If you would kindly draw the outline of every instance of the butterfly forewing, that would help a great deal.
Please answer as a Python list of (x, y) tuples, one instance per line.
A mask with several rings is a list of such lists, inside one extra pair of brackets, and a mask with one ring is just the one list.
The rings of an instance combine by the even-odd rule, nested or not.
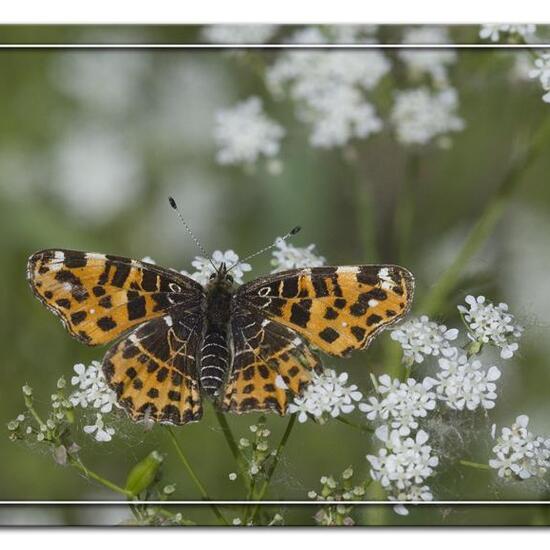
[(67, 330), (80, 341), (90, 345), (97, 345), (109, 342), (136, 325), (161, 315), (179, 304), (195, 307), (204, 299), (204, 291), (198, 283), (175, 272), (146, 263), (122, 257), (66, 250), (45, 250), (32, 255), (28, 263), (28, 279), (34, 293), (53, 313), (60, 317)]
[(321, 267), (287, 271), (253, 281), (238, 289), (237, 300), (267, 317), (292, 329), (305, 337), (310, 343), (327, 353), (336, 356), (346, 356), (353, 350), (366, 348), (378, 331), (394, 323), (407, 313), (412, 301), (414, 286), (414, 279), (411, 273), (402, 267), (390, 265), (364, 265), (356, 266)]

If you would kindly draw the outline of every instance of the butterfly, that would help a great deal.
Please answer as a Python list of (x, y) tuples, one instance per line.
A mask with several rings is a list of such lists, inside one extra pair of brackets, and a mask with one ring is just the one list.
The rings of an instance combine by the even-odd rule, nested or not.
[(407, 269), (392, 265), (368, 265), (302, 268), (289, 270), (262, 277), (236, 287), (229, 267), (222, 262), (204, 286), (177, 271), (129, 258), (79, 251), (48, 249), (36, 253), (29, 258), (27, 275), (32, 291), (49, 310), (59, 317), (70, 335), (91, 347), (114, 342), (103, 359), (102, 369), (109, 386), (116, 394), (118, 403), (135, 421), (146, 420), (179, 425), (198, 420), (203, 416), (202, 397), (211, 397), (220, 410), (232, 412), (270, 411), (285, 415), (289, 398), (300, 394), (322, 368), (317, 351), (343, 358), (355, 350), (364, 349), (382, 329), (396, 322), (407, 313), (413, 298), (414, 278)]

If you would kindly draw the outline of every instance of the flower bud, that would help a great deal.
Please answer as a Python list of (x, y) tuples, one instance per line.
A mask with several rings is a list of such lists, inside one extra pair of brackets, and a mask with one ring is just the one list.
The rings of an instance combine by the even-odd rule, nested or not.
[(128, 476), (126, 483), (126, 489), (136, 496), (145, 490), (154, 482), (159, 469), (163, 461), (162, 455), (157, 451), (152, 451), (149, 455), (133, 467)]

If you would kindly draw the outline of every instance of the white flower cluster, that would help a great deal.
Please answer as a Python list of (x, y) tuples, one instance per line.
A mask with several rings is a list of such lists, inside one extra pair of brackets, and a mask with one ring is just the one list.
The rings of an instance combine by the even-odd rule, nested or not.
[[(429, 75), (436, 86), (441, 87), (448, 85), (447, 67), (456, 62), (457, 58), (455, 50), (448, 48), (420, 49), (406, 48), (399, 50), (398, 56), (406, 65), (412, 78), (419, 78), (425, 75)], [(413, 28), (407, 30), (404, 35), (403, 40), (404, 44), (445, 44), (449, 43), (450, 39), (446, 28), (440, 26), (438, 27), (427, 26), (423, 27)]]
[(485, 24), (481, 26), (479, 33), (480, 38), (485, 39), (489, 39), (494, 42), (498, 42), (500, 38), (501, 33), (509, 35), (518, 35), (524, 39), (528, 39), (532, 37), (536, 30), (536, 25), (532, 24), (521, 24), (517, 25), (513, 24)]
[(93, 361), (91, 365), (87, 367), (80, 363), (75, 365), (74, 368), (76, 375), (71, 378), (71, 384), (78, 388), (68, 397), (73, 406), (79, 406), (83, 408), (90, 406), (98, 410), (95, 423), (84, 427), (84, 431), (89, 434), (93, 434), (95, 438), (98, 442), (106, 442), (111, 440), (115, 432), (114, 428), (105, 426), (103, 419), (103, 414), (110, 413), (117, 400), (116, 395), (108, 386), (105, 379), (99, 362)]
[(550, 440), (542, 437), (533, 435), (528, 429), (529, 417), (525, 415), (519, 415), (510, 428), (506, 427), (502, 428), (501, 434), (497, 439), (497, 443), (493, 448), (496, 458), (490, 460), (489, 465), (493, 468), (498, 470), (498, 476), (505, 479), (516, 479), (523, 480), (533, 477), (542, 477), (547, 471), (550, 466)]
[(362, 51), (325, 51), (293, 50), (281, 54), (267, 72), (266, 77), (268, 87), (275, 96), (283, 97), (286, 89), (292, 100), (298, 103), (298, 116), (313, 127), (309, 140), (314, 147), (333, 147), (343, 145), (353, 138), (364, 138), (381, 129), (382, 124), (373, 107), (364, 97), (365, 92), (372, 90), (390, 69), (390, 63), (382, 53), (376, 50)]
[(219, 267), (222, 263), (226, 263), (226, 267), (234, 266), (231, 270), (231, 274), (237, 284), (242, 284), (244, 273), (252, 270), (251, 266), (247, 263), (239, 261), (239, 256), (231, 249), (224, 252), (217, 250), (213, 252), (211, 260), (197, 255), (192, 262), (192, 266), (197, 270), (190, 274), (182, 269), (181, 273), (192, 278), (200, 284), (204, 286), (209, 282), (211, 276), (215, 271), (214, 266)]
[(323, 266), (326, 261), (324, 257), (317, 255), (314, 251), (315, 245), (311, 244), (306, 247), (296, 247), (279, 237), (275, 242), (276, 247), (273, 251), (273, 258), (271, 262), (273, 268), (272, 273), (291, 269), (307, 267), (316, 267)]
[(473, 341), (485, 344), (490, 343), (501, 349), (500, 355), (504, 360), (512, 357), (519, 347), (516, 341), (522, 334), (523, 328), (515, 322), (514, 316), (508, 312), (508, 305), (502, 302), (498, 306), (486, 301), (484, 296), (476, 297), (469, 295), (464, 299), (468, 307), (462, 305), (457, 306), (469, 331), (469, 338)]
[(362, 395), (358, 390), (356, 385), (347, 386), (348, 374), (344, 372), (337, 374), (333, 369), (326, 369), (320, 374), (314, 373), (311, 383), (307, 386), (303, 394), (294, 398), (294, 402), (289, 404), (288, 410), (290, 414), (298, 413), (298, 420), (302, 423), (306, 421), (309, 414), (317, 420), (328, 415), (334, 418), (342, 414), (348, 414), (356, 408), (354, 402), (361, 401)]
[(426, 417), (429, 411), (435, 410), (436, 404), (436, 394), (432, 389), (438, 383), (433, 378), (425, 377), (420, 383), (410, 377), (405, 383), (396, 379), (392, 380), (388, 375), (380, 376), (376, 385), (376, 390), (381, 399), (371, 396), (367, 402), (359, 403), (359, 409), (366, 414), (368, 420), (373, 421), (379, 419), (384, 421), (392, 430), (396, 430), (400, 436), (406, 436), (419, 428), (418, 419)]
[(285, 134), (285, 130), (278, 124), (266, 116), (260, 99), (253, 96), (231, 108), (218, 111), (215, 116), (215, 122), (214, 137), (218, 147), (217, 160), (220, 164), (226, 165), (235, 164), (254, 164), (260, 156), (273, 157), (279, 153), (281, 140)]
[(451, 408), (457, 410), (475, 410), (480, 406), (487, 410), (494, 408), (497, 397), (495, 381), (500, 378), (501, 372), (495, 365), (485, 369), (480, 361), (475, 359), (470, 360), (458, 350), (454, 349), (454, 354), (449, 357), (443, 357), (439, 359), (440, 370), (437, 374), (438, 382), (436, 387), (438, 399), (442, 400)]
[(431, 446), (427, 444), (429, 437), (425, 431), (420, 430), (412, 437), (402, 437), (397, 430), (389, 431), (386, 425), (376, 429), (376, 436), (384, 443), (384, 447), (379, 450), (377, 455), (367, 455), (367, 459), (371, 465), (370, 475), (374, 480), (378, 481), (387, 492), (389, 500), (409, 501), (432, 500), (433, 496), (429, 487), (425, 485), (425, 480), (432, 475), (439, 462), (438, 457), (433, 454)]
[[(458, 102), (456, 90), (449, 87), (437, 92), (430, 92), (425, 86), (419, 88), (397, 92), (390, 116), (396, 130), (398, 140), (405, 145), (426, 144), (435, 138), (441, 138), (451, 132), (457, 132), (464, 129), (465, 123), (456, 113)], [(446, 143), (440, 139), (440, 143)]]
[(540, 82), (545, 93), (542, 98), (545, 103), (550, 103), (550, 51), (541, 51), (534, 62), (535, 68), (529, 71), (529, 78), (537, 78)]
[(452, 353), (450, 342), (456, 339), (458, 335), (458, 329), (449, 329), (444, 325), (439, 325), (424, 315), (417, 318), (410, 319), (391, 332), (391, 338), (400, 343), (403, 350), (404, 358), (408, 358), (412, 361), (418, 363), (422, 363), (425, 357), (431, 355), (436, 356), (443, 355)]
[(216, 44), (260, 44), (268, 42), (274, 36), (278, 29), (278, 25), (260, 24), (237, 24), (233, 25), (223, 24), (204, 26), (201, 32), (201, 36), (204, 41)]

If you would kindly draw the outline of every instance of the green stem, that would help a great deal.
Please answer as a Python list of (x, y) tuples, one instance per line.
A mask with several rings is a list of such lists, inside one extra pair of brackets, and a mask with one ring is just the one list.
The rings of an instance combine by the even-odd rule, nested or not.
[(415, 204), (414, 198), (418, 182), (418, 177), (420, 165), (420, 158), (417, 152), (411, 152), (408, 157), (407, 161), (405, 178), (399, 193), (398, 198), (395, 215), (395, 229), (396, 257), (400, 263), (404, 265), (408, 263), (408, 255), (410, 248), (410, 238), (414, 218)]
[(354, 209), (357, 216), (357, 223), (363, 251), (365, 256), (364, 263), (377, 263), (379, 260), (376, 243), (376, 223), (374, 210), (372, 193), (369, 189), (368, 182), (364, 181), (361, 176), (357, 176), (356, 191), (357, 202)]
[(350, 421), (346, 419), (339, 416), (335, 418), (337, 419), (336, 420), (344, 424), (357, 429), (361, 431), (366, 432), (373, 433), (374, 431), (372, 428), (367, 426), (358, 424)]
[[(284, 433), (276, 450), (276, 453), (265, 480), (256, 499), (256, 500), (260, 501), (264, 498), (283, 451), (292, 431), (296, 421), (296, 414), (291, 415)], [(260, 508), (260, 503), (258, 502), (252, 511), (251, 518), (253, 524)]]
[(80, 460), (70, 457), (69, 460), (69, 464), (81, 472), (87, 477), (92, 479), (98, 482), (107, 488), (126, 497), (130, 499), (135, 498), (132, 492), (127, 490), (104, 478), (100, 475), (86, 467)]
[(470, 461), (466, 460), (461, 460), (460, 459), (459, 464), (476, 469), (488, 471), (486, 470), (491, 470), (491, 467), (487, 464), (483, 464)]
[(485, 242), (504, 212), (507, 205), (520, 183), (524, 182), (523, 172), (541, 152), (545, 144), (550, 124), (546, 118), (544, 123), (540, 126), (528, 150), (513, 163), (503, 178), (494, 195), (485, 207), (473, 228), (470, 232), (460, 251), (452, 263), (436, 283), (421, 303), (418, 310), (429, 315), (437, 311), (450, 293), (455, 287), (464, 269), (469, 261)]
[(241, 452), (240, 451), (225, 415), (219, 411), (215, 411), (216, 418), (221, 428), (227, 443), (239, 469), (241, 479), (245, 485), (245, 489), (249, 490), (250, 486), (247, 475), (247, 470), (245, 462)]
[[(211, 500), (206, 490), (196, 475), (185, 455), (171, 427), (167, 425), (165, 428), (175, 448), (178, 455), (188, 474), (198, 489), (204, 501), (208, 501)], [(210, 507), (216, 516), (223, 524), (228, 525), (229, 524), (219, 509), (217, 505), (211, 503)]]

